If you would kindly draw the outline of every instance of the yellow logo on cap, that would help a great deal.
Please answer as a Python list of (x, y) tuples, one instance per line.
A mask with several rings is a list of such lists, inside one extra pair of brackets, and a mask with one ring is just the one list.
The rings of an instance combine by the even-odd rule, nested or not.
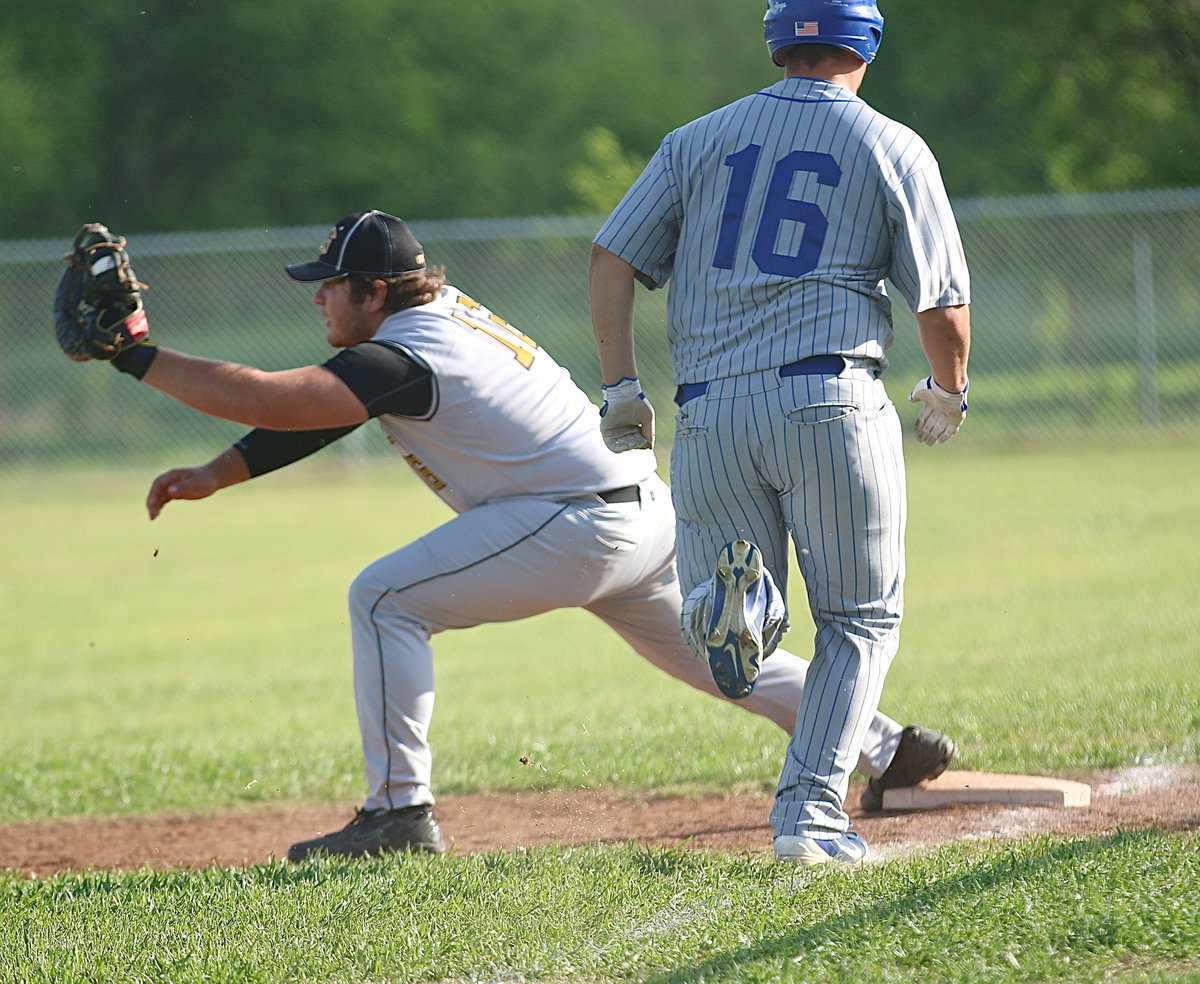
[(333, 240), (335, 239), (339, 231), (338, 227), (334, 225), (331, 229), (328, 236), (322, 245), (321, 250), (321, 254), (323, 255), (329, 251), (332, 245)]

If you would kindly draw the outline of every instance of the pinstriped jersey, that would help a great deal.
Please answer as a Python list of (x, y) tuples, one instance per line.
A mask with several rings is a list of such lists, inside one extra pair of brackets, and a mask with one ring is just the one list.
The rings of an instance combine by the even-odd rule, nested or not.
[(969, 303), (969, 276), (957, 227), (934, 156), (917, 133), (877, 112), (844, 87), (814, 78), (787, 78), (671, 132), (598, 233), (595, 242), (630, 263), (649, 287), (671, 284), (668, 302), (668, 332), (677, 383), (699, 382), (772, 368), (812, 355), (837, 354), (881, 360), (892, 339), (891, 306), (883, 281), (888, 278), (914, 311)]
[(639, 483), (654, 473), (657, 464), (652, 450), (615, 454), (606, 447), (600, 434), (598, 411), (562, 368), (533, 340), (449, 284), (432, 303), (399, 311), (385, 319), (372, 341), (394, 345), (433, 372), (434, 404), (424, 419), (385, 413), (377, 418), (392, 443), (410, 465), (450, 507), (459, 512), (485, 502), (517, 496), (571, 498)]

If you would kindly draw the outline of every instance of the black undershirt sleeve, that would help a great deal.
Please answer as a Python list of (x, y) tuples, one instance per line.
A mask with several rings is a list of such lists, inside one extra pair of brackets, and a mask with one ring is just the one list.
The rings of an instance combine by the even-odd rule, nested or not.
[(426, 419), (431, 414), (434, 393), (433, 375), (430, 369), (403, 350), (386, 342), (368, 341), (343, 350), (324, 363), (363, 403), (371, 417), (388, 414)]
[[(341, 351), (323, 364), (339, 378), (361, 401), (371, 417), (387, 413), (420, 418), (429, 417), (433, 408), (433, 379), (431, 370), (398, 348), (381, 342), (365, 342)], [(360, 426), (350, 426), (317, 430), (283, 431), (255, 429), (233, 445), (246, 461), (252, 478), (278, 469), (312, 454)]]
[(360, 426), (352, 425), (347, 427), (319, 430), (281, 431), (258, 429), (252, 431), (232, 445), (245, 459), (251, 477), (256, 477), (281, 468), (310, 455)]

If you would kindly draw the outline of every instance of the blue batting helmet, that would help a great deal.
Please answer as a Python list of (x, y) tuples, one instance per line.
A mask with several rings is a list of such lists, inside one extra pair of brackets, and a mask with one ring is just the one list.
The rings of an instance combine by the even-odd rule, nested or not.
[(782, 49), (795, 44), (814, 43), (833, 45), (855, 53), (866, 62), (871, 62), (877, 53), (883, 33), (883, 19), (874, 0), (768, 0), (764, 24), (765, 39), (774, 62), (781, 65), (777, 53)]

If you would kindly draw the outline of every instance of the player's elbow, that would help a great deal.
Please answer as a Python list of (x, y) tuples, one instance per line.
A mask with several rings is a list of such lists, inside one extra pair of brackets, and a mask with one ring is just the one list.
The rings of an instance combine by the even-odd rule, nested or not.
[(964, 335), (969, 335), (970, 329), (970, 319), (969, 306), (964, 304), (952, 306), (930, 308), (916, 313), (915, 318), (922, 331), (931, 331), (943, 334)]
[(633, 281), (636, 273), (635, 268), (619, 256), (604, 247), (593, 243), (589, 264), (589, 271), (593, 280), (612, 281)]

